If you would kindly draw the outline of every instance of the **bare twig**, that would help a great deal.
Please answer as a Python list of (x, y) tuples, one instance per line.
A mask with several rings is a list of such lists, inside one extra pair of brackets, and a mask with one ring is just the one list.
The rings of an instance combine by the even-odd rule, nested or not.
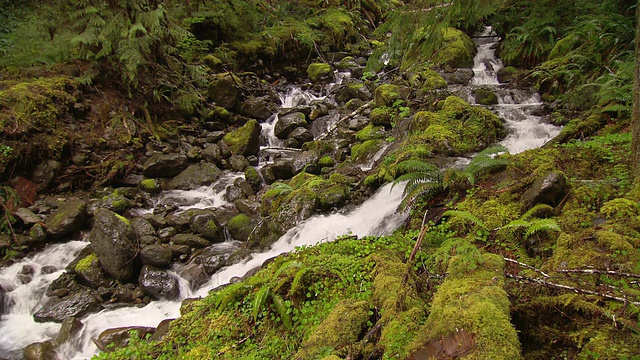
[(366, 103), (358, 108), (358, 109), (340, 119), (331, 127), (323, 134), (322, 134), (315, 139), (317, 140), (321, 140), (328, 136), (331, 133), (338, 127), (338, 125), (345, 121), (354, 117), (365, 110), (366, 109), (371, 106), (371, 103)]
[(504, 257), (504, 259), (505, 261), (513, 263), (529, 269), (539, 273), (546, 278), (549, 278), (549, 275), (542, 271), (530, 265), (520, 262), (516, 260)]
[(597, 292), (590, 290), (578, 288), (571, 286), (555, 283), (539, 278), (534, 278), (528, 277), (509, 274), (508, 273), (504, 276), (514, 279), (514, 280), (535, 283), (548, 287), (562, 290), (573, 291), (573, 292), (597, 296), (612, 300), (618, 301), (624, 303), (628, 303), (632, 304), (636, 306), (640, 306), (640, 302), (634, 301), (630, 301), (629, 299)]
[(636, 278), (640, 278), (640, 274), (620, 272), (611, 270), (589, 269), (562, 269), (560, 270), (556, 270), (556, 272), (563, 273), (576, 273), (593, 274), (597, 274), (612, 275), (626, 277)]

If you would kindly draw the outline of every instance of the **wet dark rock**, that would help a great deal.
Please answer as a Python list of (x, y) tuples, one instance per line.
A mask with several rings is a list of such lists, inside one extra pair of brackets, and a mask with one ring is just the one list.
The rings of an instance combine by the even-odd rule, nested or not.
[(176, 245), (186, 245), (192, 248), (203, 248), (207, 246), (211, 245), (211, 242), (204, 238), (197, 235), (191, 234), (177, 234), (172, 238), (172, 242)]
[(345, 204), (349, 196), (349, 192), (347, 187), (339, 185), (335, 185), (328, 188), (320, 190), (317, 195), (318, 195), (318, 207), (323, 210), (327, 210), (339, 207)]
[(49, 159), (37, 165), (34, 169), (31, 174), (31, 180), (37, 184), (42, 187), (48, 187), (58, 175), (62, 169), (63, 165), (58, 161)]
[(47, 232), (54, 237), (59, 237), (70, 234), (79, 229), (84, 225), (86, 214), (86, 203), (80, 199), (75, 198), (69, 200), (64, 203), (56, 210), (48, 216), (46, 222)]
[(205, 270), (204, 265), (200, 264), (193, 263), (189, 263), (182, 268), (179, 272), (179, 274), (183, 279), (187, 280), (191, 289), (197, 289), (209, 280), (210, 276)]
[(190, 247), (186, 245), (174, 244), (168, 244), (169, 248), (172, 250), (173, 254), (174, 257), (178, 257), (182, 255), (186, 255), (191, 253), (191, 249)]
[[(209, 241), (215, 242), (223, 240), (221, 234), (221, 227), (214, 212), (210, 210), (191, 210), (192, 215), (189, 221), (189, 228), (195, 233), (200, 235)], [(174, 244), (175, 242), (175, 236), (174, 238)]]
[(20, 219), (25, 225), (29, 226), (42, 222), (43, 220), (38, 216), (28, 209), (24, 208), (18, 208), (14, 214), (16, 218)]
[[(226, 134), (222, 142), (226, 144), (232, 153), (246, 156), (258, 154), (260, 149), (259, 138), (260, 140), (261, 125), (254, 119), (248, 121), (245, 125)], [(224, 152), (222, 146), (220, 150)], [(223, 156), (226, 158), (229, 156)]]
[(213, 163), (219, 165), (222, 159), (222, 153), (218, 145), (216, 144), (209, 144), (201, 153), (202, 158), (206, 160), (208, 162)]
[(59, 359), (56, 353), (53, 341), (49, 340), (50, 341), (39, 342), (33, 343), (25, 347), (23, 351), (23, 356), (24, 360), (57, 360)]
[(116, 213), (120, 214), (124, 213), (127, 209), (131, 208), (135, 204), (131, 200), (116, 191), (104, 197), (96, 202), (91, 204), (89, 211), (91, 213), (95, 213), (98, 209), (103, 208), (107, 209)]
[[(75, 280), (75, 275), (68, 272), (64, 272), (55, 280), (50, 284), (46, 291), (46, 295), (52, 297), (59, 297), (68, 295), (69, 290), (74, 291), (78, 290), (80, 287)], [(64, 293), (61, 292), (64, 291)]]
[(309, 142), (314, 140), (314, 138), (311, 132), (307, 129), (303, 127), (298, 127), (293, 130), (289, 133), (287, 141), (288, 140), (293, 140), (297, 141), (300, 145), (299, 147), (306, 142)]
[(173, 252), (168, 246), (164, 245), (148, 245), (143, 247), (140, 251), (139, 256), (142, 263), (146, 265), (150, 265), (162, 268), (168, 267), (170, 264), (173, 257)]
[(241, 189), (243, 194), (244, 194), (244, 197), (248, 197), (254, 195), (255, 193), (253, 187), (244, 179), (240, 177), (239, 177), (234, 180), (234, 186), (235, 186)]
[(243, 190), (239, 187), (235, 185), (228, 185), (226, 188), (225, 197), (227, 201), (232, 202), (233, 202), (240, 199), (245, 197)]
[(126, 281), (133, 275), (135, 262), (135, 235), (133, 229), (128, 221), (122, 217), (106, 209), (101, 209), (95, 215), (93, 228), (89, 236), (89, 240), (93, 249), (98, 257), (100, 263), (106, 272), (117, 280)]
[(474, 75), (473, 69), (462, 68), (458, 68), (453, 71), (447, 72), (438, 72), (439, 75), (442, 76), (449, 85), (467, 85)]
[(318, 201), (318, 196), (314, 191), (308, 188), (301, 188), (294, 192), (286, 206), (281, 206), (279, 211), (274, 215), (277, 221), (286, 229), (290, 228), (315, 214)]
[(348, 125), (348, 129), (350, 130), (357, 131), (362, 130), (365, 126), (369, 124), (370, 120), (365, 117), (361, 116), (357, 116), (349, 120)]
[(279, 179), (283, 180), (291, 178), (293, 175), (293, 168), (291, 160), (281, 159), (277, 159), (274, 163), (265, 165), (261, 170), (262, 175), (266, 183), (270, 184)]
[(329, 109), (327, 105), (319, 102), (312, 105), (311, 110), (308, 116), (309, 120), (313, 121), (320, 117), (327, 115), (329, 113)]
[(219, 141), (217, 144), (218, 147), (220, 151), (221, 155), (223, 159), (227, 159), (232, 155), (232, 151), (230, 147), (223, 141)]
[(239, 172), (243, 172), (250, 164), (246, 157), (245, 157), (241, 155), (234, 154), (229, 157), (229, 162), (233, 171)]
[(157, 232), (157, 236), (159, 237), (162, 242), (164, 242), (172, 238), (177, 234), (178, 234), (178, 230), (174, 227), (173, 226), (169, 226), (158, 230)]
[(60, 330), (56, 339), (57, 344), (63, 344), (69, 341), (77, 338), (84, 326), (84, 324), (78, 319), (74, 317), (71, 317), (66, 319), (62, 322)]
[(174, 153), (170, 153), (168, 154), (155, 154), (145, 161), (143, 168), (143, 174), (149, 178), (162, 177), (171, 177), (178, 174), (188, 166), (188, 159), (184, 154)]
[(319, 157), (316, 151), (310, 151), (303, 151), (296, 154), (292, 161), (292, 169), (293, 173), (298, 173), (308, 166), (317, 163)]
[(34, 320), (37, 322), (46, 322), (50, 321), (57, 322), (61, 322), (70, 317), (82, 317), (90, 313), (95, 312), (101, 309), (101, 300), (89, 292), (87, 291), (81, 291), (64, 299), (50, 298), (45, 305), (34, 314)]
[(149, 339), (149, 341), (159, 341), (163, 339), (166, 334), (168, 334), (170, 327), (171, 322), (176, 319), (165, 319), (159, 323), (156, 329), (153, 334)]
[(143, 291), (150, 296), (157, 299), (175, 300), (180, 296), (179, 287), (177, 279), (166, 271), (149, 265), (144, 265), (140, 273), (139, 279), (139, 284)]
[(275, 111), (276, 107), (269, 96), (262, 96), (260, 97), (253, 97), (249, 98), (242, 103), (240, 107), (240, 111), (242, 115), (259, 120), (264, 121), (268, 119)]
[(126, 347), (130, 341), (132, 331), (138, 339), (143, 339), (154, 332), (156, 328), (150, 327), (130, 326), (128, 327), (124, 327), (108, 329), (102, 332), (95, 341), (96, 344), (100, 350), (108, 352), (118, 348)]
[(188, 190), (203, 186), (209, 185), (221, 177), (222, 172), (215, 164), (209, 163), (198, 163), (190, 166), (170, 181), (167, 186), (170, 189), (177, 189)]
[(260, 209), (260, 205), (257, 201), (250, 199), (239, 199), (234, 202), (234, 204), (240, 213), (242, 213), (250, 216), (259, 213)]
[(216, 244), (218, 245), (211, 246), (205, 249), (199, 254), (193, 257), (190, 263), (198, 264), (203, 266), (206, 273), (211, 275), (218, 271), (221, 268), (226, 265), (226, 262), (230, 255), (237, 247), (224, 244)]
[(298, 127), (304, 127), (308, 126), (308, 124), (303, 113), (299, 112), (295, 112), (280, 117), (274, 126), (274, 135), (280, 139), (286, 139), (292, 130)]
[(101, 286), (109, 286), (111, 281), (101, 266), (96, 255), (95, 254), (91, 254), (82, 258), (75, 266), (73, 270), (75, 272), (77, 281), (86, 286), (96, 289)]
[(525, 208), (528, 209), (537, 204), (546, 204), (554, 207), (560, 204), (567, 194), (569, 190), (565, 176), (562, 172), (556, 171), (552, 171), (535, 180), (533, 184), (524, 193), (521, 200)]
[(130, 220), (130, 223), (136, 236), (139, 238), (145, 236), (156, 236), (156, 231), (152, 224), (146, 219), (141, 217), (137, 217)]
[(485, 88), (478, 88), (473, 91), (473, 95), (477, 104), (486, 105), (493, 105), (498, 104), (498, 98), (496, 94), (492, 90)]

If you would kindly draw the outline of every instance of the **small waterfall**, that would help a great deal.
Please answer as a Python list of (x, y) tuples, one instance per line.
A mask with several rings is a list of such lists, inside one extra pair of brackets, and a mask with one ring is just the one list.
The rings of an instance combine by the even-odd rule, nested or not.
[(81, 241), (71, 241), (66, 243), (52, 245), (34, 256), (26, 258), (0, 271), (0, 285), (5, 293), (3, 306), (4, 312), (0, 318), (0, 358), (22, 358), (22, 348), (34, 342), (44, 341), (55, 337), (61, 326), (57, 323), (36, 323), (33, 318), (33, 314), (46, 299), (45, 292), (48, 286), (63, 273), (65, 268), (88, 243)]
[(468, 89), (461, 89), (461, 95), (468, 97), (469, 103), (476, 103), (473, 94), (475, 89), (483, 88), (495, 93), (498, 99), (498, 104), (489, 107), (504, 120), (509, 135), (499, 143), (506, 147), (511, 154), (516, 154), (529, 149), (540, 147), (560, 133), (561, 128), (545, 122), (543, 104), (538, 93), (531, 89), (506, 89), (498, 81), (497, 73), (503, 66), (502, 61), (495, 56), (495, 46), (500, 39), (488, 25), (483, 32), (473, 39), (477, 46), (478, 51), (474, 59), (474, 76), (471, 80)]

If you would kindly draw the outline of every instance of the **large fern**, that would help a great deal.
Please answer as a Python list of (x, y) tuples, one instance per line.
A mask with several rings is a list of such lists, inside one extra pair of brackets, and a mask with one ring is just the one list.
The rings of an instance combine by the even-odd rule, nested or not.
[(403, 211), (414, 206), (415, 203), (421, 199), (431, 199), (446, 189), (443, 179), (443, 174), (438, 168), (431, 164), (426, 162), (414, 159), (410, 159), (401, 162), (396, 165), (396, 172), (403, 174), (395, 179), (394, 184), (406, 181), (407, 183), (403, 192), (403, 199), (399, 205), (399, 209)]
[(502, 169), (508, 165), (510, 161), (507, 158), (498, 156), (502, 153), (508, 153), (508, 150), (503, 146), (495, 146), (486, 149), (480, 152), (473, 157), (470, 163), (466, 166), (462, 172), (468, 180), (470, 185), (474, 186), (478, 178), (494, 171)]

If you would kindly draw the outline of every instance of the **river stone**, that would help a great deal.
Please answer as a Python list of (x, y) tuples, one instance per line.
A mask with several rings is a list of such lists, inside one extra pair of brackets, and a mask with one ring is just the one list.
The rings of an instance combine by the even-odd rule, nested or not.
[(242, 92), (240, 87), (241, 81), (237, 76), (227, 72), (216, 75), (210, 83), (208, 87), (208, 98), (216, 103), (217, 105), (229, 110), (234, 108), (241, 98)]
[(338, 185), (334, 185), (332, 186), (321, 190), (317, 193), (318, 197), (318, 207), (323, 210), (329, 210), (344, 205), (344, 204), (348, 198), (348, 188), (344, 186)]
[(468, 85), (470, 80), (474, 77), (474, 73), (472, 69), (463, 68), (459, 68), (454, 71), (446, 72), (438, 72), (439, 75), (442, 76), (449, 85)]
[(205, 249), (199, 254), (193, 257), (190, 263), (198, 264), (203, 266), (206, 273), (212, 275), (225, 265), (228, 258), (230, 257), (231, 253), (237, 249), (237, 247), (228, 245), (230, 243), (223, 243), (211, 246)]
[(191, 289), (197, 289), (209, 280), (210, 276), (205, 270), (204, 265), (200, 264), (193, 263), (189, 263), (182, 268), (179, 272), (179, 275), (188, 282)]
[(126, 281), (133, 275), (136, 254), (135, 249), (135, 234), (128, 220), (106, 209), (100, 209), (95, 215), (93, 228), (89, 236), (89, 240), (94, 251), (98, 256), (99, 261), (106, 272), (117, 280)]
[(234, 204), (239, 212), (248, 215), (258, 214), (260, 211), (260, 205), (257, 201), (249, 199), (239, 199), (234, 202)]
[(29, 231), (29, 237), (31, 237), (35, 242), (40, 243), (44, 242), (46, 240), (47, 236), (46, 229), (40, 224), (34, 224)]
[(268, 164), (264, 166), (261, 170), (262, 175), (266, 183), (270, 184), (279, 179), (284, 180), (291, 178), (293, 175), (293, 168), (292, 164), (290, 160), (282, 159), (277, 159), (274, 163)]
[(271, 100), (269, 96), (263, 96), (259, 97), (251, 97), (246, 100), (241, 104), (240, 109), (240, 113), (245, 116), (259, 120), (264, 121), (268, 119), (275, 111), (275, 106)]
[[(192, 231), (200, 235), (206, 239), (213, 242), (223, 241), (221, 234), (221, 227), (214, 212), (210, 210), (192, 210), (193, 214), (189, 221), (189, 226)], [(174, 238), (174, 244), (175, 242), (175, 236)]]
[(82, 317), (90, 313), (99, 311), (101, 308), (100, 304), (101, 300), (94, 296), (89, 291), (82, 291), (63, 299), (51, 298), (33, 315), (35, 322), (61, 322), (70, 317)]
[(316, 192), (308, 188), (303, 187), (295, 191), (287, 204), (281, 204), (280, 209), (275, 215), (276, 220), (282, 224), (285, 229), (287, 229), (307, 219), (316, 213), (318, 198)]
[(546, 204), (555, 207), (563, 200), (569, 191), (565, 175), (559, 171), (552, 171), (538, 178), (537, 178), (531, 186), (524, 193), (521, 200), (525, 208), (528, 209), (537, 204)]
[(293, 173), (298, 173), (308, 166), (316, 163), (319, 159), (318, 152), (310, 150), (308, 151), (303, 151), (296, 154), (292, 161), (292, 167)]
[(241, 155), (234, 154), (230, 156), (229, 161), (230, 164), (232, 169), (233, 170), (237, 172), (243, 172), (250, 164), (246, 157), (245, 157)]
[(56, 339), (57, 344), (63, 344), (69, 341), (77, 338), (81, 330), (83, 329), (84, 325), (80, 320), (74, 317), (71, 317), (66, 319), (62, 322), (60, 330)]
[(141, 248), (139, 255), (140, 259), (143, 264), (148, 265), (164, 268), (169, 266), (173, 257), (173, 253), (171, 249), (164, 245), (148, 245)]
[[(95, 207), (96, 211), (100, 208), (104, 208), (112, 211), (116, 213), (121, 214), (133, 206), (133, 202), (115, 190), (114, 192), (104, 197), (98, 201), (91, 207)], [(90, 212), (96, 212), (91, 210), (90, 210)]]
[(23, 223), (24, 224), (28, 226), (43, 222), (42, 221), (42, 219), (38, 216), (28, 209), (24, 208), (18, 208), (14, 214), (16, 218), (20, 219)]
[[(221, 142), (226, 144), (232, 153), (246, 156), (253, 155), (258, 155), (260, 148), (259, 139), (260, 141), (261, 126), (257, 121), (252, 119), (247, 122), (246, 124), (241, 127), (226, 134)], [(221, 146), (221, 150), (224, 158), (228, 158), (228, 156), (224, 156), (224, 151)]]
[(234, 180), (234, 185), (242, 190), (243, 193), (245, 197), (251, 196), (255, 194), (253, 187), (244, 179), (240, 177), (239, 177)]
[(209, 144), (201, 153), (202, 158), (206, 160), (208, 162), (213, 163), (219, 165), (221, 162), (222, 158), (222, 154), (220, 149), (218, 145), (216, 144)]
[(149, 341), (161, 341), (164, 337), (169, 331), (171, 322), (176, 319), (165, 319), (160, 322), (157, 327), (153, 334), (149, 339)]
[(84, 225), (86, 214), (86, 204), (82, 199), (74, 198), (65, 202), (56, 210), (47, 217), (46, 224), (48, 233), (55, 237), (59, 237), (70, 234), (79, 229)]
[(147, 335), (152, 334), (156, 329), (152, 327), (132, 326), (123, 327), (108, 329), (102, 332), (95, 341), (99, 349), (107, 352), (115, 350), (115, 349), (124, 347), (128, 345), (131, 338), (131, 332), (134, 332), (139, 339), (144, 339)]
[(245, 197), (245, 195), (241, 188), (235, 185), (228, 185), (225, 190), (225, 197), (228, 202), (233, 202), (240, 199)]
[(304, 143), (309, 142), (314, 140), (313, 134), (307, 129), (303, 127), (298, 127), (293, 130), (289, 133), (287, 141), (291, 140), (295, 140), (299, 145), (295, 147), (300, 148)]
[(158, 299), (176, 300), (179, 297), (180, 293), (179, 287), (177, 279), (166, 271), (149, 265), (144, 265), (140, 273), (139, 280), (139, 285), (145, 293), (153, 298)]
[(172, 189), (189, 190), (197, 188), (201, 186), (207, 186), (219, 179), (222, 173), (220, 169), (215, 164), (209, 163), (198, 163), (190, 166), (174, 178), (168, 183), (168, 188)]
[(53, 342), (50, 340), (46, 341), (33, 343), (25, 347), (23, 351), (23, 356), (24, 360), (57, 360), (58, 357), (55, 351)]
[(308, 124), (303, 113), (299, 112), (295, 112), (280, 117), (274, 126), (274, 135), (280, 139), (286, 139), (292, 130), (298, 127), (304, 127), (308, 126)]
[(200, 236), (192, 234), (177, 234), (172, 238), (172, 242), (176, 245), (185, 245), (191, 248), (203, 248), (207, 246), (211, 245), (211, 242)]
[(188, 159), (184, 154), (174, 153), (170, 153), (168, 154), (155, 154), (145, 161), (143, 168), (143, 174), (147, 177), (151, 178), (160, 177), (171, 177), (178, 174), (188, 166)]
[(49, 159), (44, 162), (37, 165), (34, 169), (31, 174), (31, 180), (39, 185), (43, 187), (48, 187), (56, 177), (62, 168), (63, 166), (61, 162), (55, 160)]
[(75, 272), (77, 281), (82, 284), (91, 287), (92, 289), (96, 289), (101, 286), (109, 287), (110, 282), (106, 273), (101, 266), (96, 255), (94, 253), (86, 256), (78, 262), (73, 270)]
[(136, 217), (129, 221), (134, 231), (135, 235), (139, 238), (146, 236), (156, 236), (156, 231), (152, 224), (146, 219), (140, 217)]

